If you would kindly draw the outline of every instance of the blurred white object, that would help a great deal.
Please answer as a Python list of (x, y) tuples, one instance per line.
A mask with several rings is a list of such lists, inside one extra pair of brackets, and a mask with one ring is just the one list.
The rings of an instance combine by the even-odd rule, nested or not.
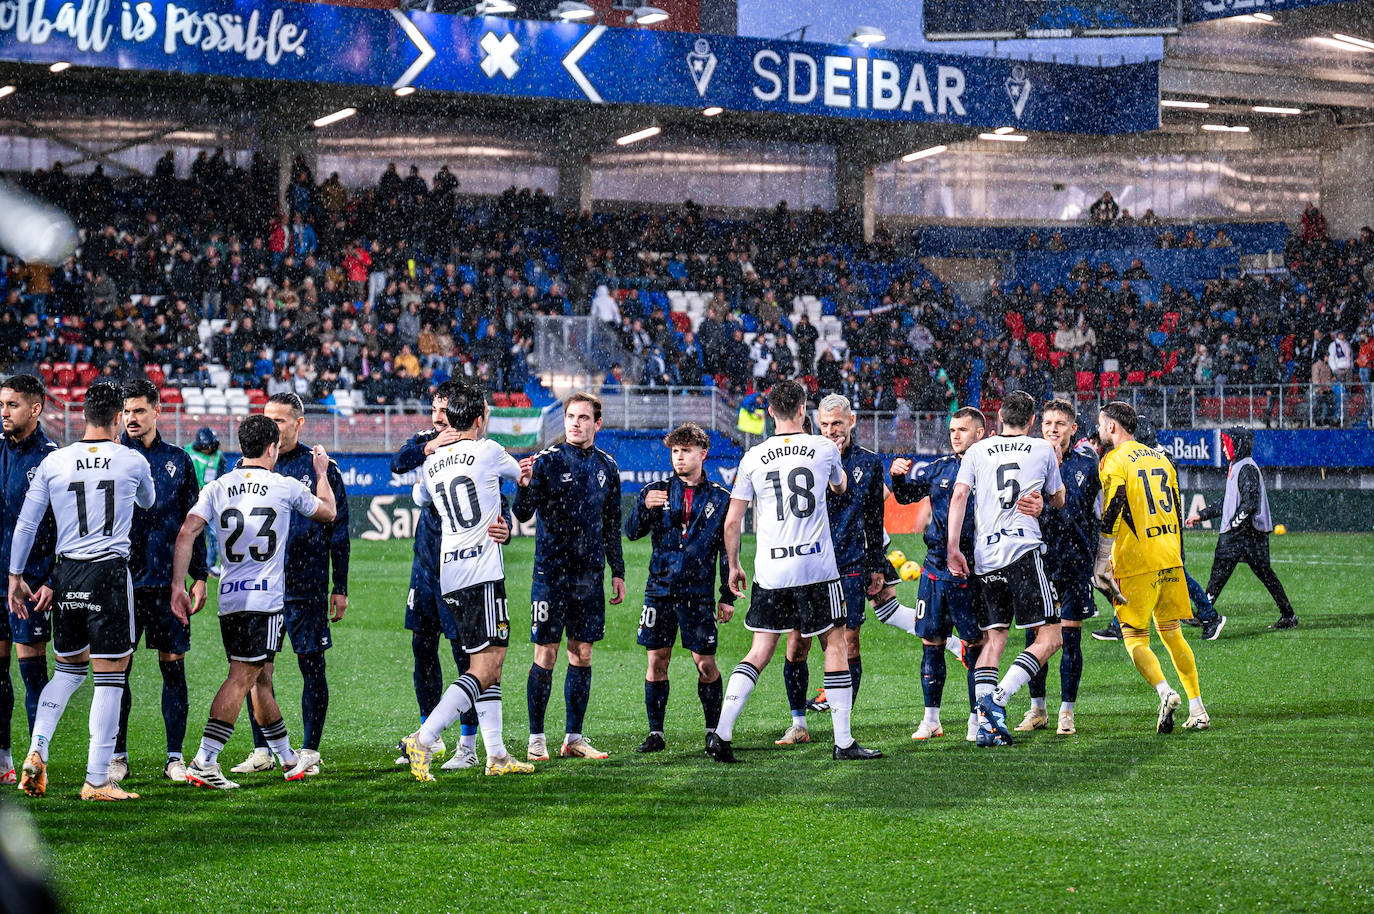
[(0, 211), (7, 215), (0, 222), (0, 248), (7, 250), (24, 261), (37, 261), (56, 266), (62, 264), (75, 250), (78, 240), (76, 228), (69, 217), (58, 209), (0, 180)]

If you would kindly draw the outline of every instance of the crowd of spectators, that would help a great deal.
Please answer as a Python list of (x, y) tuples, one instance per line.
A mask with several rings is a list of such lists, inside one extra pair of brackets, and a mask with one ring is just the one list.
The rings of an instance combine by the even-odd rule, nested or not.
[[(451, 373), (482, 376), (494, 390), (522, 391), (531, 380), (533, 340), (538, 315), (592, 314), (610, 329), (624, 355), (605, 383), (659, 386), (717, 384), (740, 396), (789, 375), (807, 377), (817, 392), (844, 392), (861, 409), (939, 411), (1024, 389), (1038, 396), (1082, 390), (1081, 375), (1117, 372), (1124, 382), (1146, 387), (1262, 385), (1307, 381), (1333, 389), (1358, 377), (1367, 386), (1371, 361), (1369, 287), (1374, 241), (1369, 228), (1348, 243), (1330, 239), (1320, 211), (1310, 206), (1284, 251), (1287, 270), (1176, 288), (1135, 261), (1126, 271), (1080, 262), (1065, 285), (993, 284), (981, 301), (962, 302), (919, 266), (912, 241), (881, 230), (873, 244), (848, 244), (830, 214), (776, 208), (751, 220), (712, 221), (696, 206), (599, 214), (558, 212), (544, 192), (513, 189), (481, 202), (459, 196), (457, 179), (445, 167), (428, 183), (413, 166), (405, 176), (389, 164), (374, 187), (345, 188), (336, 174), (318, 183), (303, 160), (294, 162), (284, 207), (277, 207), (275, 163), (258, 156), (243, 170), (217, 152), (199, 155), (186, 179), (176, 178), (169, 153), (152, 176), (112, 181), (100, 170), (75, 178), (56, 167), (22, 177), (25, 187), (74, 213), (85, 236), (75, 258), (56, 268), (4, 259), (0, 276), (0, 357), (11, 372), (54, 361), (89, 362), (105, 375), (136, 377), (149, 365), (167, 366), (167, 383), (209, 387), (209, 364), (225, 366), (233, 384), (324, 399), (338, 388), (362, 389), (367, 405), (414, 401)], [(656, 293), (687, 288), (710, 296), (700, 326), (687, 328)], [(810, 317), (792, 308), (796, 296), (815, 296), (840, 323), (843, 346), (831, 345)], [(1130, 217), (1106, 194), (1092, 207), (1092, 222), (1120, 225)], [(1231, 244), (1222, 228), (1205, 245), (1191, 228), (1177, 246), (1223, 248)], [(198, 329), (203, 318), (225, 322), (207, 341)], [(1055, 231), (1043, 249), (1068, 249)], [(1137, 287), (1146, 281), (1159, 292), (1142, 299)]]

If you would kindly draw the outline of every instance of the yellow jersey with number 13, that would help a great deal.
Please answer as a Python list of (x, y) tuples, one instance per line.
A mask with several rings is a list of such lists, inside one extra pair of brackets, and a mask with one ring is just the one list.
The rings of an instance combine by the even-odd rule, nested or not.
[(1100, 475), (1104, 505), (1102, 523), (1103, 532), (1114, 537), (1113, 558), (1115, 578), (1120, 578), (1182, 566), (1181, 513), (1177, 478), (1174, 468), (1159, 452), (1136, 441), (1128, 441), (1109, 452), (1100, 465)]

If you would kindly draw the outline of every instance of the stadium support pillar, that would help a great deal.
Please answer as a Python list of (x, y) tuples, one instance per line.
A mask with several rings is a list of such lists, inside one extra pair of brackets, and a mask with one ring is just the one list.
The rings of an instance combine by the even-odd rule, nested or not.
[(843, 144), (836, 147), (835, 182), (835, 196), (838, 221), (844, 232), (855, 240), (872, 241), (876, 225), (875, 194), (875, 165), (870, 154), (855, 144)]
[(557, 149), (555, 156), (557, 168), (557, 184), (556, 201), (559, 208), (566, 211), (586, 212), (592, 209), (592, 173), (591, 160), (592, 138), (584, 125), (566, 119), (559, 124)]
[(1374, 198), (1368, 190), (1374, 179), (1374, 126), (1331, 130), (1321, 148), (1320, 207), (1327, 220), (1332, 238), (1349, 238), (1357, 236), (1361, 227), (1374, 224)]
[(277, 202), (283, 212), (287, 211), (286, 193), (293, 177), (291, 167), (297, 156), (303, 157), (317, 184), (322, 180), (317, 171), (318, 148), (317, 135), (313, 130), (303, 128), (295, 117), (289, 121), (273, 117), (264, 123), (262, 129), (265, 151), (277, 160)]

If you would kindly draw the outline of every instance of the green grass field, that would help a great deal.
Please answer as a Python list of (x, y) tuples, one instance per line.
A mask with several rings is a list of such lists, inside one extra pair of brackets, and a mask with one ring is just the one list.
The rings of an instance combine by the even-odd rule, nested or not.
[[(855, 734), (888, 757), (865, 764), (830, 762), (828, 720), (811, 722), (818, 742), (791, 750), (772, 745), (789, 722), (778, 660), (766, 670), (734, 737), (743, 765), (719, 766), (702, 756), (701, 719), (689, 654), (674, 658), (666, 753), (644, 758), (631, 751), (644, 735), (643, 651), (633, 643), (648, 546), (627, 543), (631, 599), (609, 610), (608, 638), (597, 649), (588, 735), (612, 756), (605, 762), (553, 760), (530, 777), (485, 778), (479, 770), (440, 772), (437, 784), (419, 784), (393, 765), (396, 738), (417, 725), (408, 634), (402, 630), (410, 542), (354, 543), (352, 607), (329, 655), (332, 698), (321, 777), (286, 785), (276, 773), (245, 777), (245, 788), (226, 795), (163, 782), (159, 676), (149, 651), (137, 657), (129, 787), (143, 793), (137, 803), (90, 805), (76, 799), (84, 768), (89, 685), (73, 700), (54, 743), (47, 799), (15, 798), (32, 812), (65, 900), (74, 910), (347, 911), (733, 910), (1206, 911), (1374, 910), (1374, 805), (1370, 791), (1374, 616), (1365, 594), (1374, 536), (1306, 534), (1273, 539), (1274, 562), (1298, 609), (1303, 627), (1287, 634), (1265, 631), (1277, 614), (1248, 569), (1238, 571), (1223, 598), (1229, 623), (1219, 642), (1194, 643), (1214, 731), (1159, 737), (1153, 731), (1156, 700), (1118, 644), (1088, 640), (1076, 738), (1037, 732), (1005, 750), (978, 750), (963, 740), (964, 690), (957, 663), (945, 692), (946, 738), (921, 745), (908, 739), (920, 714), (919, 642), (871, 620), (865, 628), (865, 675), (855, 715)], [(193, 752), (225, 664), (214, 617), (208, 612), (195, 619), (188, 752)], [(527, 721), (523, 691), (532, 649), (515, 641), (504, 681), (507, 745), (522, 751)], [(508, 552), (513, 619), (522, 630), (533, 541), (521, 539)], [(278, 691), (293, 737), (299, 739), (299, 676), (289, 653), (280, 665)], [(726, 675), (746, 650), (742, 617), (722, 630), (720, 657)], [(1215, 537), (1189, 534), (1190, 569), (1205, 581)], [(549, 713), (550, 740), (560, 738), (562, 658)], [(238, 762), (250, 747), (243, 716), (225, 760)], [(894, 543), (919, 561), (922, 545), (912, 536)], [(26, 734), (21, 702), (14, 725), (17, 756)], [(1017, 721), (1029, 702), (1023, 691), (1011, 706)], [(1051, 710), (1058, 699), (1057, 664), (1050, 676)], [(819, 654), (813, 654), (812, 682), (820, 684)], [(901, 587), (902, 602), (914, 602), (913, 584)]]

